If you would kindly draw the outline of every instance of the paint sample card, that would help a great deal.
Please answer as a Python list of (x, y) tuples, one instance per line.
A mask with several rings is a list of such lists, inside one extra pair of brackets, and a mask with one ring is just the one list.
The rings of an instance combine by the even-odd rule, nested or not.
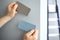
[(36, 28), (36, 25), (34, 25), (25, 21), (20, 21), (18, 27), (19, 29), (27, 31), (27, 32), (31, 30)]
[(18, 6), (17, 10), (18, 12), (23, 14), (27, 16), (29, 13), (31, 9), (25, 5), (20, 2), (17, 1), (16, 4), (17, 2)]

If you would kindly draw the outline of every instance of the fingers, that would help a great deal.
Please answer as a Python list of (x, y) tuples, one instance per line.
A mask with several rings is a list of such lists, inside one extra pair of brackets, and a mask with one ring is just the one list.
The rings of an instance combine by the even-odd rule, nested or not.
[(9, 11), (13, 9), (12, 8), (15, 3), (15, 2), (11, 3), (10, 3), (8, 7), (8, 9)]
[(38, 40), (38, 31), (39, 30), (36, 29), (32, 30), (29, 32), (24, 36), (24, 40)]
[(33, 35), (36, 36), (38, 35), (38, 30), (36, 28), (35, 31)]
[(9, 7), (13, 7), (13, 5), (17, 2), (14, 2), (10, 4), (9, 3)]
[(15, 3), (17, 2), (12, 2), (14, 3), (9, 4), (8, 8), (11, 9), (16, 10), (18, 6), (19, 5)]
[(34, 36), (37, 40), (38, 36), (38, 30), (36, 28), (35, 31), (33, 35), (33, 38)]
[(32, 30), (25, 35), (28, 35), (29, 36), (33, 34), (34, 32), (34, 30)]

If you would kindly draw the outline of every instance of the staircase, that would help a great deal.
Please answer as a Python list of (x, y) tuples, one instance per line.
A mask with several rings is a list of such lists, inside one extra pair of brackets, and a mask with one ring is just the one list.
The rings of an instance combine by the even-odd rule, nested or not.
[(59, 40), (59, 14), (58, 9), (57, 0), (48, 0), (48, 40)]

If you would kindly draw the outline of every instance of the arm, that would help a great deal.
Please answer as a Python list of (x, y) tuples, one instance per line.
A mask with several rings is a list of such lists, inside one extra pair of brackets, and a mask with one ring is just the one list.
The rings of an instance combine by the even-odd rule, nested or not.
[(0, 18), (0, 28), (6, 23), (10, 20), (12, 19), (8, 16), (3, 16), (5, 17)]
[(0, 28), (6, 23), (14, 17), (17, 12), (16, 10), (18, 6), (14, 1), (13, 3), (11, 3), (8, 7), (8, 14), (5, 16), (1, 18), (0, 19)]

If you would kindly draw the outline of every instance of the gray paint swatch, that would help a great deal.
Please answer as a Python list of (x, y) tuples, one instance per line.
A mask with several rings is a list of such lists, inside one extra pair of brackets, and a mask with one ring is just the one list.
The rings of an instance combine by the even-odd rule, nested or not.
[(23, 14), (27, 16), (29, 13), (31, 9), (20, 2), (17, 1), (16, 4), (17, 2), (18, 6), (17, 10), (18, 12)]

